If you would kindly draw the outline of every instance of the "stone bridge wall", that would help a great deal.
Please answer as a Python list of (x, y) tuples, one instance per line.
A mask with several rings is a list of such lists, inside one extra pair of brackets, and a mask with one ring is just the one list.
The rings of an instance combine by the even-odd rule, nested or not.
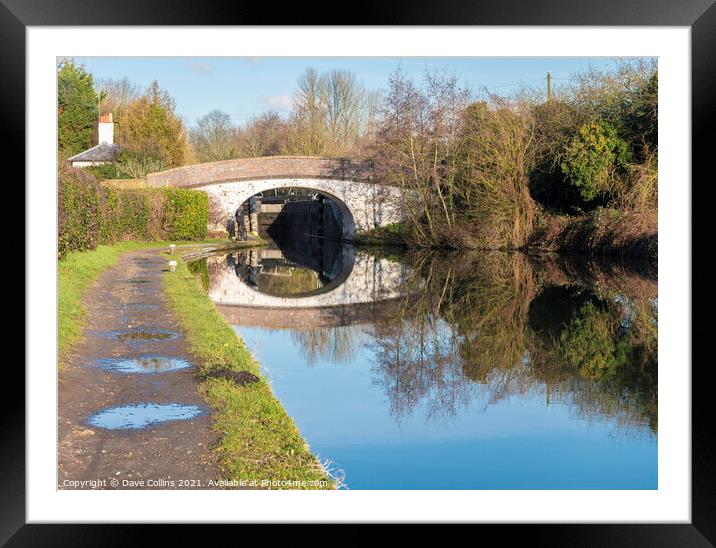
[(347, 180), (359, 182), (373, 182), (373, 168), (369, 162), (359, 162), (343, 158), (328, 158), (304, 156), (274, 156), (272, 157), (244, 158), (185, 166), (147, 175), (147, 183), (149, 187), (168, 186), (186, 188), (200, 187), (208, 184), (263, 179), (280, 179), (291, 178)]
[(264, 192), (277, 188), (304, 188), (318, 191), (332, 199), (341, 210), (343, 223), (342, 232), (343, 239), (352, 240), (357, 230), (369, 230), (375, 227), (403, 220), (401, 194), (397, 188), (388, 186), (341, 180), (292, 178), (290, 179), (266, 179), (219, 183), (194, 188), (207, 192), (209, 199), (209, 232), (216, 232), (226, 230), (226, 225), (238, 206), (257, 193)]
[(224, 233), (236, 208), (252, 195), (277, 188), (304, 188), (318, 191), (333, 199), (343, 214), (342, 239), (352, 240), (357, 230), (367, 230), (404, 219), (401, 193), (397, 187), (380, 184), (373, 179), (373, 165), (367, 162), (359, 162), (346, 159), (299, 156), (278, 156), (274, 157), (246, 158), (185, 166), (147, 175), (147, 184), (151, 187), (165, 187), (188, 188), (206, 191), (209, 197), (209, 233)]

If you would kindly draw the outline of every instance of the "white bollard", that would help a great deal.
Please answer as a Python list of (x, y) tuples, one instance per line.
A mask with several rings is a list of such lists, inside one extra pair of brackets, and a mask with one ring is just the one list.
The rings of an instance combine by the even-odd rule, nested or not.
[(172, 270), (172, 272), (176, 270), (177, 262), (178, 261), (170, 261), (168, 262), (169, 266), (171, 272)]
[(169, 246), (170, 250), (170, 254), (173, 255), (174, 251), (174, 250), (176, 246), (175, 244), (170, 244)]

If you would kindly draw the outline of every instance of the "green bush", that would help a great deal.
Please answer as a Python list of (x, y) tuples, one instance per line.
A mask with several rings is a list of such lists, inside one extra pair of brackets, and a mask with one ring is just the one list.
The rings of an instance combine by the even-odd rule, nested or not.
[(206, 238), (208, 214), (208, 197), (206, 193), (199, 191), (166, 188), (162, 189), (164, 201), (163, 208), (165, 219), (165, 229), (169, 238), (175, 240), (186, 240), (201, 239)]
[(125, 179), (130, 178), (128, 175), (122, 172), (116, 163), (108, 163), (99, 165), (86, 167), (84, 170), (100, 180), (107, 179)]
[(198, 240), (206, 237), (208, 218), (208, 198), (205, 192), (181, 189), (118, 189), (100, 185), (94, 177), (85, 171), (62, 165), (58, 179), (58, 213), (59, 223), (58, 256), (62, 259), (68, 251), (93, 249), (99, 244), (109, 244), (122, 240), (150, 240), (155, 239), (178, 240)]
[(587, 202), (592, 201), (601, 196), (608, 194), (613, 190), (616, 172), (625, 170), (630, 162), (630, 152), (627, 143), (619, 137), (613, 126), (603, 121), (599, 121), (581, 126), (566, 148), (561, 166), (562, 171), (568, 183), (577, 189), (582, 198)]
[(131, 189), (127, 190), (106, 187), (102, 187), (103, 200), (103, 207), (101, 239), (101, 243), (109, 243), (125, 239), (147, 239), (163, 237), (162, 233), (153, 233), (150, 229), (150, 195), (152, 191)]
[(101, 229), (101, 189), (94, 178), (89, 174), (63, 166), (60, 171), (59, 177), (58, 200), (58, 253), (61, 258), (70, 250), (79, 250), (94, 249), (99, 242)]

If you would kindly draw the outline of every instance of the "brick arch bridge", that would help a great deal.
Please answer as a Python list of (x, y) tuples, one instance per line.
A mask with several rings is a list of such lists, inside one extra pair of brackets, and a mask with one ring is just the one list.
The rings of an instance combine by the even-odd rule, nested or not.
[(350, 240), (355, 236), (356, 231), (367, 230), (402, 220), (400, 191), (395, 187), (381, 184), (375, 180), (372, 164), (341, 158), (331, 158), (300, 156), (275, 156), (271, 157), (245, 158), (185, 166), (147, 175), (147, 184), (152, 187), (171, 187), (204, 190), (209, 196), (209, 232), (224, 231), (237, 206), (256, 194), (282, 188), (301, 188), (318, 192), (331, 199), (340, 212), (332, 211), (336, 218), (341, 218), (343, 239)]

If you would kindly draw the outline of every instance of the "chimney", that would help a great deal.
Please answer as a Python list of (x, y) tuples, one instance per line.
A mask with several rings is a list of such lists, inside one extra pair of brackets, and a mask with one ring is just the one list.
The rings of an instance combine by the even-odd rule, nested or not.
[(98, 127), (98, 144), (105, 143), (109, 144), (113, 144), (113, 130), (114, 126), (112, 118), (112, 113), (105, 113), (100, 116)]

